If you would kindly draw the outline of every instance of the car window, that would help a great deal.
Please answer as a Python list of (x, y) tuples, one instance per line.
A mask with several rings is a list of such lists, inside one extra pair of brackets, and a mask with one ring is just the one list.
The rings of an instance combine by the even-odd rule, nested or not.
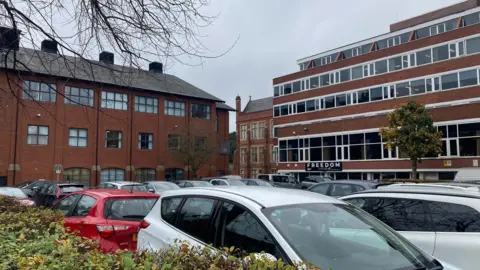
[(233, 246), (242, 250), (244, 250), (250, 253), (258, 253), (264, 251), (273, 255), (275, 254), (275, 243), (271, 237), (265, 229), (253, 215), (242, 207), (230, 203), (224, 202), (221, 208), (220, 224), (223, 224), (220, 229), (221, 234), (220, 237), (220, 247), (229, 247)]
[(313, 191), (313, 192), (326, 195), (329, 187), (329, 184), (318, 184), (314, 186), (309, 190), (312, 191)]
[(185, 187), (185, 182), (177, 182), (176, 184), (180, 187), (182, 188)]
[(257, 179), (261, 179), (264, 180), (269, 181), (269, 175), (261, 175), (257, 177), (259, 178)]
[(229, 185), (223, 180), (219, 180), (217, 181), (218, 185), (224, 186)]
[(366, 203), (363, 208), (363, 209), (382, 221), (389, 226), (398, 231), (433, 231), (431, 227), (429, 215), (426, 211), (423, 201), (406, 199), (388, 198), (366, 198)]
[(243, 181), (246, 185), (251, 186), (256, 186), (257, 185), (255, 181), (250, 180), (247, 180)]
[(174, 225), (179, 205), (180, 205), (183, 199), (184, 198), (163, 198), (161, 204), (161, 218), (172, 225)]
[(289, 178), (286, 176), (272, 176), (273, 182), (278, 183), (287, 183), (289, 182)]
[(40, 193), (44, 194), (48, 192), (46, 191), (51, 187), (52, 187), (53, 184), (51, 183), (46, 183), (41, 187), (40, 192)]
[(87, 216), (90, 211), (95, 204), (96, 203), (96, 199), (92, 197), (85, 195), (78, 201), (78, 202), (71, 214), (72, 217), (82, 217)]
[(108, 199), (105, 203), (104, 211), (104, 215), (105, 219), (114, 220), (124, 220), (141, 221), (148, 214), (155, 203), (157, 199), (155, 198), (139, 198), (131, 197), (133, 198), (119, 199)]
[(55, 195), (57, 189), (57, 185), (52, 185), (50, 186), (49, 186), (45, 193), (48, 195)]
[(185, 187), (193, 187), (193, 185), (189, 182), (185, 182)]
[(480, 215), (478, 211), (468, 206), (453, 203), (435, 202), (427, 202), (431, 215), (433, 223), (437, 232), (480, 232)]
[(84, 186), (78, 185), (67, 186), (63, 185), (65, 186), (60, 186), (60, 192), (63, 193), (70, 193), (83, 190), (85, 189)]
[(352, 191), (353, 193), (358, 192), (365, 190), (365, 187), (358, 185), (351, 185), (352, 189)]
[(147, 188), (143, 185), (125, 185), (120, 187), (122, 188), (121, 189), (126, 190), (141, 191), (145, 191), (143, 192), (147, 191)]
[(179, 222), (178, 220), (177, 228), (207, 244), (213, 243), (215, 231), (211, 229), (211, 218), (213, 214), (214, 205), (216, 201), (212, 199), (204, 198), (199, 198), (191, 197), (186, 200), (180, 212)]
[(57, 204), (53, 207), (53, 210), (55, 210), (59, 211), (63, 213), (63, 215), (67, 215), (70, 209), (73, 204), (78, 198), (78, 197), (82, 195), (75, 194), (68, 196), (63, 199)]
[(339, 197), (349, 195), (353, 193), (354, 193), (353, 185), (349, 184), (332, 184), (332, 188), (330, 193), (330, 197), (331, 196)]
[(36, 182), (35, 182), (28, 186), (27, 188), (29, 189), (38, 188), (42, 187), (45, 183), (46, 182), (40, 181)]

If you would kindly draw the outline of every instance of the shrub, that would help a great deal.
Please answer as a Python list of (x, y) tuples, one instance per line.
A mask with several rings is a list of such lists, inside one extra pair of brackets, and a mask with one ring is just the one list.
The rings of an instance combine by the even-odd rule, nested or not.
[[(179, 243), (179, 247), (166, 249), (156, 253), (139, 253), (135, 254), (127, 251), (119, 251), (113, 254), (105, 254), (96, 249), (96, 243), (87, 239), (83, 239), (64, 231), (62, 215), (49, 209), (29, 207), (24, 206), (9, 198), (0, 197), (0, 269), (10, 270), (49, 269), (111, 269), (115, 270), (140, 269), (165, 270), (176, 269), (181, 270), (200, 269), (224, 269), (228, 270), (239, 269), (251, 269), (264, 270), (268, 269), (291, 270), (297, 269), (301, 266), (286, 265), (281, 261), (271, 262), (265, 256), (258, 258), (252, 254), (245, 259), (240, 259), (227, 254), (237, 252), (233, 247), (220, 253), (209, 248), (190, 247), (186, 242)], [(307, 267), (302, 265), (302, 269), (319, 269), (312, 267)]]

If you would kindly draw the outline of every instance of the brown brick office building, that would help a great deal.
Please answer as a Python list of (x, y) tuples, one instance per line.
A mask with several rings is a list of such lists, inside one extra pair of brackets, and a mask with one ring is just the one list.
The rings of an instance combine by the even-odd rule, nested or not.
[(236, 126), (237, 134), (236, 143), (237, 147), (234, 158), (234, 173), (246, 178), (256, 178), (259, 174), (266, 173), (275, 173), (277, 170), (277, 142), (272, 133), (273, 120), (272, 116), (273, 102), (273, 97), (269, 97), (256, 100), (249, 100), (244, 109), (242, 111), (241, 99), (238, 95), (236, 101)]
[(378, 132), (380, 127), (387, 125), (387, 114), (395, 107), (412, 98), (426, 105), (439, 129), (443, 132), (443, 153), (438, 156), (426, 158), (419, 168), (421, 178), (435, 179), (442, 178), (451, 179), (459, 168), (479, 166), (480, 154), (480, 1), (471, 0), (391, 25), (389, 33), (298, 60), (300, 71), (273, 79), (274, 128), (278, 134), (279, 158), (278, 172), (293, 173), (302, 179), (309, 174), (322, 174), (326, 169), (317, 168), (326, 165), (335, 165), (334, 172), (328, 172), (338, 179), (353, 179), (406, 178), (410, 176), (411, 162), (395, 149), (391, 151), (385, 150)]
[[(181, 143), (179, 136), (190, 134), (203, 147), (216, 146), (216, 151), (198, 173), (198, 177), (228, 173), (229, 162), (227, 145), (229, 130), (229, 111), (233, 110), (216, 97), (172, 75), (164, 74), (160, 63), (152, 63), (147, 71), (114, 65), (112, 53), (100, 53), (100, 60), (89, 63), (78, 59), (57, 57), (55, 44), (47, 42), (40, 52), (20, 47), (16, 57), (28, 64), (30, 71), (16, 72), (3, 68), (0, 77), (0, 85), (7, 92), (1, 91), (0, 101), (2, 110), (0, 121), (0, 185), (14, 185), (24, 181), (42, 178), (78, 181), (95, 186), (102, 181), (132, 180), (137, 181), (192, 178), (190, 171), (178, 158), (174, 158)], [(12, 86), (8, 87), (7, 75)]]

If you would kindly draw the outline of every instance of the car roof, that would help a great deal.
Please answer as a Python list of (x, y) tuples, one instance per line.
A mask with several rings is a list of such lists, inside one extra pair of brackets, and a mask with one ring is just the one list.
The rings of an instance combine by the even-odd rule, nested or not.
[(441, 184), (421, 184), (410, 183), (406, 184), (393, 184), (391, 185), (378, 187), (377, 189), (363, 191), (350, 195), (344, 197), (354, 196), (358, 194), (375, 193), (385, 193), (410, 194), (437, 195), (450, 196), (463, 197), (476, 198), (480, 198), (480, 187), (471, 186), (465, 187), (453, 185)]
[(337, 183), (352, 184), (364, 185), (373, 186), (377, 185), (378, 183), (370, 181), (360, 180), (333, 180), (331, 181), (319, 183), (318, 184), (333, 184)]
[(142, 183), (127, 181), (117, 181), (113, 182), (113, 181), (111, 182), (104, 182), (106, 183), (115, 185), (119, 186), (126, 185), (142, 185)]
[(135, 191), (131, 192), (130, 190), (110, 189), (93, 189), (89, 190), (85, 190), (72, 193), (73, 194), (95, 195), (98, 197), (104, 198), (121, 197), (145, 197), (158, 198), (159, 196), (158, 194), (150, 193), (151, 192)]
[(311, 203), (336, 203), (343, 204), (345, 203), (335, 198), (307, 191), (301, 190), (287, 189), (272, 187), (242, 186), (212, 186), (210, 187), (199, 187), (184, 189), (169, 190), (162, 194), (162, 197), (170, 196), (193, 195), (205, 195), (205, 192), (214, 193), (214, 196), (223, 197), (222, 195), (236, 195), (255, 202), (263, 207), (274, 207), (278, 206)]

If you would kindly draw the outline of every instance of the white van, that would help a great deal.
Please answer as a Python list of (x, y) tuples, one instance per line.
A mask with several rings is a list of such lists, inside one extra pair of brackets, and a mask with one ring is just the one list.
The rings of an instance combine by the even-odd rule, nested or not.
[(461, 168), (456, 174), (455, 179), (454, 177), (454, 182), (479, 182), (480, 184), (480, 168)]

